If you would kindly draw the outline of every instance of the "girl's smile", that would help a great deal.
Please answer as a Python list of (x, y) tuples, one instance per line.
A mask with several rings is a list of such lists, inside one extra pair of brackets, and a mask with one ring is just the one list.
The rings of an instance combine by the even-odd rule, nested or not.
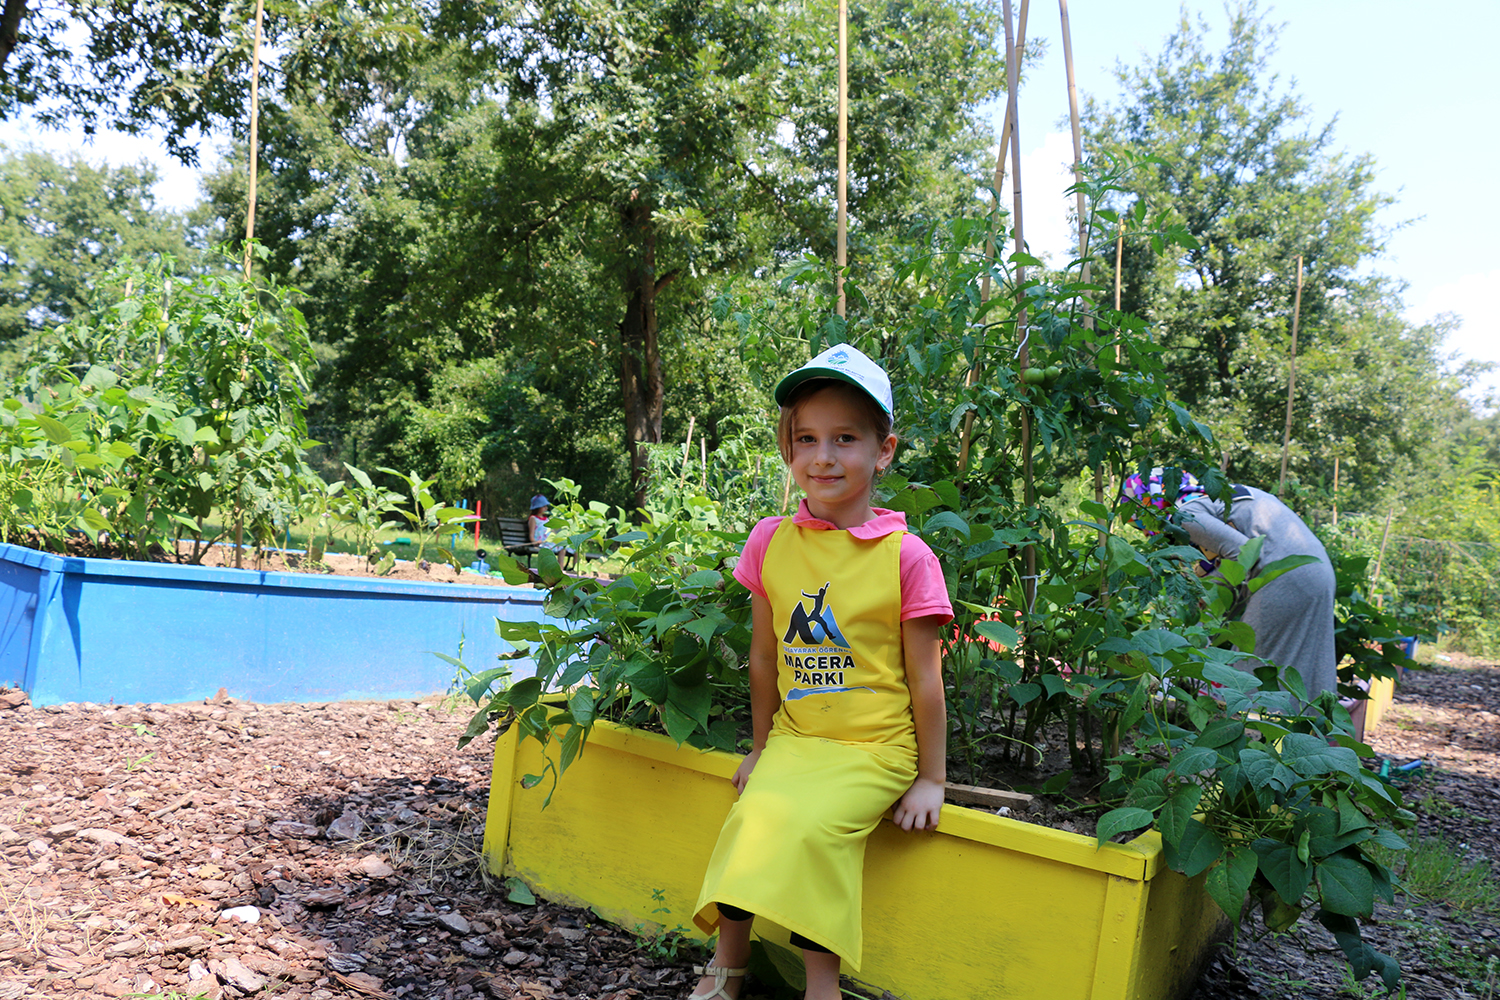
[(807, 495), (810, 513), (843, 529), (861, 524), (874, 516), (869, 503), (875, 474), (890, 465), (897, 440), (893, 434), (880, 439), (852, 395), (860, 390), (835, 383), (804, 400), (798, 407), (792, 428), (790, 467), (794, 479)]

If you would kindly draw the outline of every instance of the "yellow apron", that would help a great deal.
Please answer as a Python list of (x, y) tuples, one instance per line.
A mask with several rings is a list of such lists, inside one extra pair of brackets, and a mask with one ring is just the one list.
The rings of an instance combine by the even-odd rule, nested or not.
[(769, 542), (762, 573), (777, 639), (780, 703), (768, 742), (744, 792), (727, 817), (708, 868), (693, 920), (707, 933), (718, 927), (717, 901), (740, 907), (827, 947), (858, 972), (862, 957), (862, 871), (866, 839), (885, 813), (915, 780), (918, 755), (901, 639), (900, 530), (875, 539), (857, 539), (845, 531), (798, 526), (787, 517)]

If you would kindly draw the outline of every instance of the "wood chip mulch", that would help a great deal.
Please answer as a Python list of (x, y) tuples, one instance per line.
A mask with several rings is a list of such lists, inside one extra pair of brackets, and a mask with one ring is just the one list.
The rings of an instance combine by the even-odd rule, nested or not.
[(0, 1000), (163, 994), (183, 997), (374, 998), (495, 998), (621, 1000), (688, 993), (686, 969), (651, 958), (632, 937), (581, 910), (507, 902), (504, 885), (486, 882), (479, 870), (491, 746), (484, 740), (456, 749), (468, 713), (440, 701), (257, 706), (222, 698), (199, 704), (126, 706), (76, 705), (33, 708), (17, 690), (0, 698)]
[[(510, 902), (506, 887), (483, 876), (480, 856), (490, 761), (487, 741), (456, 749), (468, 712), (441, 700), (260, 706), (223, 698), (181, 705), (32, 707), (19, 691), (0, 691), (0, 1000), (119, 996), (331, 998), (481, 998), (631, 1000), (687, 996), (693, 955), (669, 955), (578, 909)], [(1369, 741), (1392, 762), (1424, 761), (1405, 789), (1425, 836), (1442, 834), (1471, 860), (1500, 864), (1500, 666), (1455, 657), (1405, 681), (1394, 712)], [(1496, 918), (1400, 895), (1365, 927), (1368, 941), (1401, 959), (1409, 998), (1468, 1000), (1500, 994), (1483, 970), (1500, 968)], [(1352, 997), (1337, 947), (1321, 929), (1305, 924), (1291, 935), (1256, 938), (1248, 932), (1214, 958), (1197, 985), (1193, 1000), (1319, 1000)], [(743, 998), (772, 996), (751, 983)]]

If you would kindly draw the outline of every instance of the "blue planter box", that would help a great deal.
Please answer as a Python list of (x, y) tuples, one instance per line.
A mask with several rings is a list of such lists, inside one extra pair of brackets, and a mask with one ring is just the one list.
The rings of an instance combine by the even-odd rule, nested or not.
[[(542, 621), (545, 592), (528, 588), (385, 580), (62, 557), (12, 545), (0, 545), (0, 683), (23, 688), (37, 705), (84, 701), (100, 703), (180, 702), (213, 696), (222, 686), (235, 698), (268, 703), (417, 697), (447, 690), (457, 670), (432, 651), (459, 657), (475, 672), (496, 666), (496, 655), (513, 649), (496, 635), (495, 621)], [(529, 660), (508, 661), (518, 678), (533, 672)]]

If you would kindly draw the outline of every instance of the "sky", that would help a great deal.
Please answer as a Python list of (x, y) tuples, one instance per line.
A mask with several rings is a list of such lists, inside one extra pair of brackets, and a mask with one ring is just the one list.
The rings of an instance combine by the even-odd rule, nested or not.
[[(1457, 0), (1422, 10), (1395, 0), (1304, 0), (1262, 5), (1270, 23), (1282, 25), (1278, 50), (1270, 60), (1282, 86), (1299, 94), (1310, 108), (1312, 125), (1335, 121), (1332, 146), (1353, 155), (1371, 154), (1377, 167), (1375, 188), (1398, 199), (1377, 220), (1393, 230), (1384, 255), (1370, 263), (1370, 269), (1408, 282), (1403, 298), (1407, 320), (1422, 324), (1445, 312), (1459, 316), (1462, 324), (1445, 345), (1457, 357), (1500, 363), (1500, 311), (1492, 305), (1500, 285), (1500, 262), (1489, 252), (1487, 212), (1477, 206), (1500, 159), (1500, 105), (1492, 99), (1491, 48), (1500, 31), (1500, 0)], [(1062, 254), (1068, 243), (1066, 187), (1072, 155), (1058, 7), (1039, 0), (1029, 14), (1028, 37), (1048, 39), (1046, 56), (1031, 69), (1019, 97), (1027, 234), (1035, 252)], [(1202, 0), (1069, 0), (1068, 11), (1079, 92), (1110, 104), (1120, 96), (1113, 70), (1117, 61), (1136, 66), (1159, 53), (1183, 9), (1208, 20), (1214, 49), (1225, 41), (1227, 17), (1221, 3)], [(26, 130), (11, 123), (0, 141), (32, 143), (55, 151), (78, 150), (90, 161), (119, 164), (150, 160), (164, 176), (156, 191), (162, 206), (184, 207), (198, 198), (197, 175), (167, 158), (159, 141), (109, 134), (84, 147), (74, 134)], [(1484, 387), (1500, 393), (1499, 370), (1485, 377)], [(205, 167), (214, 164), (213, 149), (202, 150)], [(996, 106), (996, 132), (1004, 111)]]
[[(1408, 282), (1403, 299), (1407, 320), (1422, 324), (1445, 312), (1459, 315), (1463, 325), (1448, 338), (1444, 349), (1462, 358), (1500, 363), (1499, 262), (1490, 250), (1489, 212), (1478, 206), (1500, 156), (1500, 105), (1493, 100), (1492, 47), (1500, 31), (1500, 0), (1455, 0), (1429, 9), (1387, 0), (1305, 0), (1261, 5), (1269, 23), (1283, 25), (1271, 64), (1280, 88), (1300, 95), (1310, 110), (1309, 124), (1335, 123), (1331, 148), (1375, 159), (1375, 189), (1397, 198), (1376, 220), (1393, 231), (1384, 253), (1368, 269)], [(1058, 6), (1038, 1), (1031, 6), (1027, 35), (1048, 40), (1046, 55), (1031, 70), (1018, 98), (1026, 235), (1035, 252), (1062, 254), (1069, 244), (1066, 189), (1073, 159)], [(1118, 60), (1134, 67), (1157, 57), (1184, 8), (1209, 23), (1211, 51), (1227, 42), (1227, 15), (1219, 2), (1164, 0), (1068, 0), (1068, 11), (1075, 75), (1080, 92), (1110, 104), (1120, 97), (1113, 70)], [(1500, 393), (1499, 370), (1485, 377), (1482, 389)], [(1004, 107), (996, 108), (995, 130), (1000, 131)]]

